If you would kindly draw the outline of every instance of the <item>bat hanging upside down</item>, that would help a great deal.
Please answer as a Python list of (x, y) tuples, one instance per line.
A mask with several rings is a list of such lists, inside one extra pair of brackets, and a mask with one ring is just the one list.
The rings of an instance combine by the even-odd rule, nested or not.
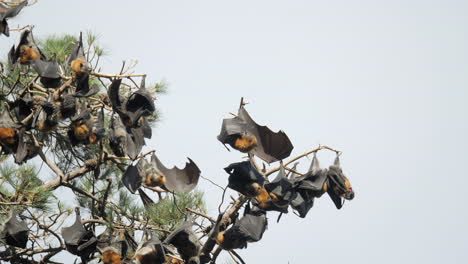
[(239, 135), (235, 137), (235, 139), (228, 143), (235, 149), (241, 152), (246, 153), (250, 152), (253, 149), (257, 146), (257, 140), (255, 136), (251, 135), (243, 134), (244, 135)]

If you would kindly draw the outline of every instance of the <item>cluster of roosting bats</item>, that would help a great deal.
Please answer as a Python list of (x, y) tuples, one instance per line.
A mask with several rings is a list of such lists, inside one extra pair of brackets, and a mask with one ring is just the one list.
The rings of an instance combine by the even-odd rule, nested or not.
[[(300, 217), (305, 217), (314, 204), (314, 199), (327, 193), (339, 210), (345, 199), (350, 200), (354, 198), (354, 192), (340, 165), (338, 151), (334, 164), (327, 168), (320, 168), (315, 152), (309, 170), (305, 173), (296, 172), (296, 167), (288, 168), (282, 161), (290, 156), (294, 146), (283, 131), (273, 132), (268, 127), (259, 125), (250, 117), (242, 101), (238, 113), (232, 118), (223, 120), (218, 140), (249, 156), (248, 160), (231, 164), (224, 169), (228, 175), (228, 187), (238, 192), (243, 201), (239, 203), (238, 210), (246, 203), (243, 215), (233, 214), (224, 222), (227, 212), (221, 213), (206, 231), (208, 235), (204, 245), (192, 229), (195, 216), (188, 216), (183, 224), (171, 233), (161, 237), (150, 231), (145, 231), (139, 244), (128, 231), (108, 228), (98, 236), (91, 230), (83, 225), (79, 209), (76, 210), (76, 221), (72, 226), (61, 228), (67, 251), (80, 257), (85, 264), (99, 250), (103, 264), (136, 263), (140, 264), (169, 263), (206, 263), (215, 261), (212, 250), (216, 244), (223, 250), (246, 248), (248, 243), (260, 241), (267, 227), (267, 212), (276, 211), (285, 214), (290, 207)], [(54, 130), (60, 125), (66, 127), (66, 134), (71, 146), (99, 144), (106, 140), (116, 157), (126, 157), (135, 162), (126, 168), (122, 178), (123, 185), (132, 193), (138, 192), (145, 206), (155, 204), (141, 187), (156, 187), (171, 193), (190, 192), (197, 186), (201, 171), (191, 159), (183, 169), (165, 167), (153, 152), (149, 161), (140, 154), (146, 138), (151, 138), (151, 128), (147, 119), (155, 112), (154, 98), (145, 88), (145, 76), (137, 90), (124, 97), (120, 91), (122, 79), (114, 78), (107, 89), (107, 95), (94, 97), (102, 103), (102, 107), (95, 107), (86, 100), (99, 93), (99, 87), (90, 81), (90, 67), (85, 56), (81, 34), (68, 60), (66, 70), (53, 60), (47, 59), (33, 41), (31, 31), (24, 30), (17, 45), (12, 47), (8, 55), (10, 65), (13, 69), (17, 64), (31, 65), (38, 75), (38, 80), (47, 92), (47, 96), (32, 96), (27, 89), (17, 98), (5, 105), (0, 117), (0, 137), (1, 153), (5, 155), (12, 154), (16, 163), (20, 164), (36, 156), (42, 146), (33, 135)], [(9, 246), (23, 248), (27, 245), (29, 232), (27, 223), (18, 220), (16, 211), (12, 211), (8, 219), (0, 228), (0, 238)], [(9, 35), (6, 19), (15, 16), (28, 2), (24, 2), (13, 8), (4, 8), (0, 16), (2, 23), (0, 29), (3, 34)], [(255, 162), (255, 156), (269, 164), (279, 161), (278, 175), (269, 182), (265, 169), (260, 169)], [(105, 106), (112, 111), (110, 125), (106, 128), (104, 120)], [(64, 72), (71, 72), (71, 78), (64, 78)]]

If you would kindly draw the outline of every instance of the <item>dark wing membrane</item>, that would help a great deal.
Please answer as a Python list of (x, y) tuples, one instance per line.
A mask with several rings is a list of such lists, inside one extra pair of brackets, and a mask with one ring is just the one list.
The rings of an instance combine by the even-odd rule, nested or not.
[(217, 137), (218, 140), (224, 144), (230, 143), (230, 140), (232, 136), (241, 134), (242, 132), (246, 132), (246, 123), (235, 116), (234, 118), (227, 119), (223, 119), (222, 127), (220, 133)]
[(166, 178), (165, 186), (169, 191), (174, 192), (189, 192), (195, 188), (198, 182), (201, 172), (195, 163), (189, 158), (188, 159), (189, 161), (183, 169), (181, 169), (174, 167), (171, 169), (166, 168), (156, 156), (155, 154), (154, 156), (157, 167)]
[(72, 52), (70, 57), (68, 61), (68, 65), (70, 65), (71, 62), (78, 58), (85, 59), (85, 56), (83, 48), (82, 36), (82, 32), (80, 32), (79, 40), (78, 41), (75, 45)]
[(2, 19), (14, 17), (19, 14), (19, 13), (28, 3), (28, 1), (25, 1), (23, 2), (17, 6), (12, 8), (7, 9), (3, 14), (0, 14), (0, 18), (2, 21)]
[(108, 89), (108, 96), (112, 106), (113, 110), (116, 112), (122, 111), (122, 100), (121, 100), (119, 92), (122, 79), (114, 79)]
[(287, 136), (283, 131), (274, 132), (267, 127), (258, 125), (250, 116), (243, 106), (239, 110), (238, 116), (247, 123), (246, 131), (251, 131), (257, 138), (258, 146), (253, 149), (251, 153), (257, 156), (266, 162), (269, 163), (287, 158), (290, 154), (292, 152), (293, 146), (291, 142)]
[(22, 248), (26, 248), (27, 243), (28, 239), (29, 231), (28, 227), (25, 221), (18, 221), (16, 212), (13, 212), (9, 220), (5, 223), (4, 228), (2, 232), (2, 237), (8, 245)]
[(130, 192), (135, 193), (137, 189), (141, 186), (142, 181), (142, 177), (137, 167), (137, 166), (130, 165), (123, 174), (122, 181), (124, 185)]
[(46, 61), (38, 59), (37, 59), (33, 61), (32, 65), (33, 67), (39, 75), (41, 77), (56, 79), (54, 78), (60, 78), (60, 71), (61, 73), (60, 65), (55, 61)]

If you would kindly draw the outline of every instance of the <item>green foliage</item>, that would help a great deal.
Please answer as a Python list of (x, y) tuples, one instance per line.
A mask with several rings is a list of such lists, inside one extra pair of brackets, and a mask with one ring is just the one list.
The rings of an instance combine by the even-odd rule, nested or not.
[(1, 211), (8, 210), (7, 206), (14, 205), (18, 203), (26, 204), (30, 207), (42, 210), (49, 210), (55, 198), (50, 190), (44, 190), (41, 186), (44, 182), (39, 178), (38, 173), (33, 165), (24, 165), (19, 167), (15, 167), (7, 163), (0, 165), (0, 176), (2, 183), (0, 186), (0, 194), (1, 192), (0, 200), (5, 204)]
[(169, 195), (164, 198), (160, 200), (146, 210), (146, 215), (149, 219), (149, 223), (159, 226), (167, 230), (173, 230), (183, 222), (186, 214), (186, 208), (190, 208), (201, 212), (205, 212), (206, 210), (205, 204), (203, 198), (203, 192), (195, 190), (189, 193), (177, 193), (174, 200), (173, 195)]
[(38, 45), (43, 53), (45, 53), (47, 58), (55, 58), (61, 64), (65, 63), (70, 55), (77, 40), (77, 36), (69, 35), (68, 34), (59, 36), (53, 35), (48, 37), (43, 40), (38, 41)]

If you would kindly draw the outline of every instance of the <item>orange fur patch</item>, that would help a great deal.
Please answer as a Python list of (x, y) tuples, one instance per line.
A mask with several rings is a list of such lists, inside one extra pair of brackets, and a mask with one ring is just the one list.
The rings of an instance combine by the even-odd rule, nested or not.
[(250, 151), (257, 145), (257, 141), (255, 137), (253, 136), (243, 136), (241, 137), (236, 139), (233, 147), (238, 150), (245, 153)]
[(5, 144), (9, 144), (10, 145), (15, 143), (16, 141), (16, 137), (15, 139), (16, 134), (16, 130), (12, 128), (0, 128), (0, 141)]
[(79, 58), (74, 60), (71, 62), (71, 68), (74, 73), (79, 75), (80, 74), (84, 73), (83, 65), (87, 62), (83, 59)]
[(145, 178), (145, 184), (148, 186), (153, 187), (164, 186), (166, 182), (166, 180), (164, 176), (152, 177), (150, 174), (150, 176)]
[(40, 57), (39, 53), (33, 48), (26, 45), (24, 45), (20, 47), (20, 63), (23, 64), (28, 64), (30, 60), (39, 59)]
[(77, 138), (81, 140), (83, 140), (87, 138), (90, 132), (90, 131), (89, 127), (86, 124), (76, 125), (74, 133)]
[(104, 252), (102, 256), (102, 260), (104, 264), (122, 264), (121, 256), (115, 252), (111, 250), (108, 250)]

